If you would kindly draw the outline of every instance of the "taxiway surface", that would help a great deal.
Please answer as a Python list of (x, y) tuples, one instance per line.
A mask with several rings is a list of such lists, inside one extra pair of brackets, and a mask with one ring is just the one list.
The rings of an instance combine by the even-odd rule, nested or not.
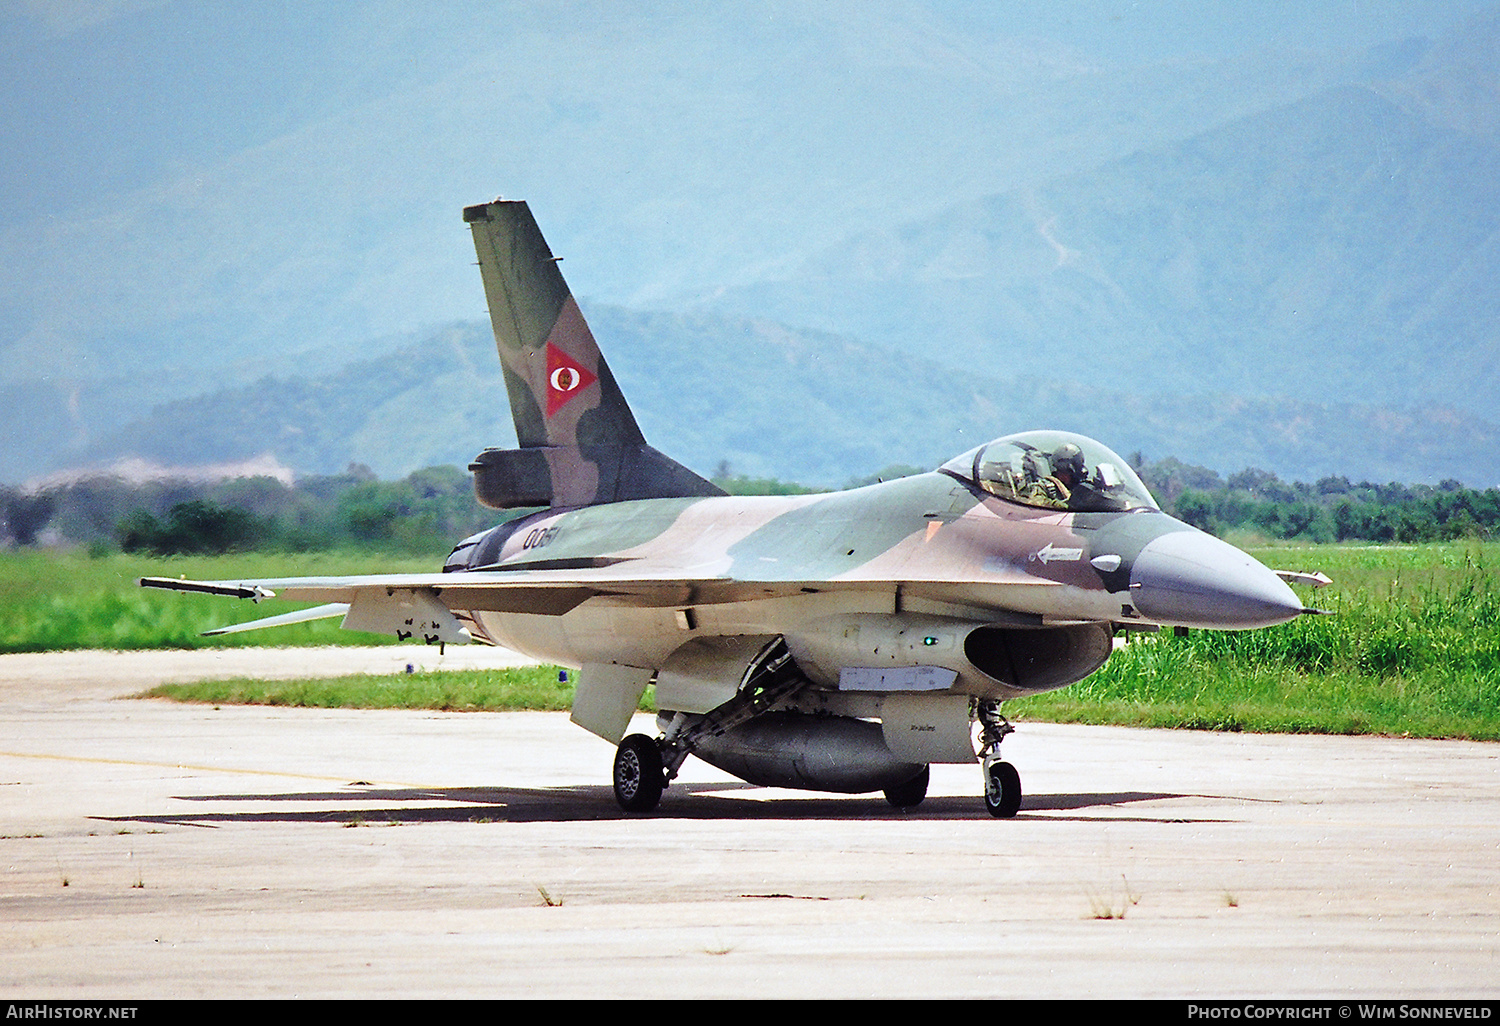
[[(616, 809), (608, 782), (613, 749), (556, 714), (481, 714), (191, 706), (123, 698), (165, 678), (401, 664), (432, 652), (389, 649), (0, 656), (0, 979), (9, 998), (340, 997), (1115, 997), (1493, 999), (1500, 994), (1500, 745), (1382, 738), (1244, 735), (1025, 724), (1004, 744), (1028, 791), (1019, 817), (997, 822), (982, 812), (976, 767), (934, 767), (929, 799), (912, 813), (890, 809), (879, 796), (832, 796), (750, 787), (691, 759), (655, 814), (629, 818)], [(455, 660), (507, 656), (470, 650)]]

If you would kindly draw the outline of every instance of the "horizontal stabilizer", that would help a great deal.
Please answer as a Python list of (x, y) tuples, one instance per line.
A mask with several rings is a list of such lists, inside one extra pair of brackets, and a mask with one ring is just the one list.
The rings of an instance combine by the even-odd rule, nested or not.
[(347, 603), (331, 603), (319, 606), (214, 629), (203, 632), (203, 636), (215, 636), (311, 621), (345, 615), (350, 607)]
[(725, 491), (645, 444), (632, 446), (546, 446), (511, 450), (489, 449), (479, 454), (468, 467), (474, 475), (475, 495), (481, 504), (494, 509), (578, 506), (649, 498), (722, 496)]

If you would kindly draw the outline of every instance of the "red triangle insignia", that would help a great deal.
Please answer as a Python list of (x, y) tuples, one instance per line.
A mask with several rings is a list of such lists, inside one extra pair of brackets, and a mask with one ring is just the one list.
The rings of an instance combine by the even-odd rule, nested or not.
[(597, 376), (583, 367), (572, 358), (549, 342), (546, 347), (547, 363), (547, 417), (551, 417), (572, 398), (597, 380)]

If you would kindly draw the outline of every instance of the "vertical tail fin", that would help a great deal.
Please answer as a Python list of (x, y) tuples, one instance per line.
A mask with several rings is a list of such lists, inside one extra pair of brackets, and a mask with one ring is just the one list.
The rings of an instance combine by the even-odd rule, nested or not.
[(471, 226), (520, 449), (484, 451), (471, 466), (480, 502), (495, 508), (541, 505), (576, 506), (643, 498), (724, 494), (717, 487), (648, 446), (525, 202), (495, 202), (465, 208), (464, 218)]

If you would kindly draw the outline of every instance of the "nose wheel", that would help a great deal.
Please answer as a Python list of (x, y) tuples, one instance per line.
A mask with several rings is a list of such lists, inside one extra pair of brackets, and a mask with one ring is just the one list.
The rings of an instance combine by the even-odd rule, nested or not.
[(1015, 816), (1021, 804), (1022, 792), (1019, 773), (1011, 763), (1001, 761), (993, 763), (986, 771), (986, 787), (984, 799), (985, 806), (990, 815), (997, 818), (1011, 818)]
[(660, 748), (655, 740), (643, 734), (633, 734), (624, 738), (617, 749), (613, 767), (613, 783), (616, 800), (622, 810), (629, 812), (650, 812), (658, 806), (665, 784), (664, 768)]
[(1022, 800), (1022, 789), (1018, 772), (1013, 765), (1001, 760), (1000, 751), (1001, 740), (1015, 729), (1000, 713), (1000, 703), (996, 701), (978, 701), (975, 706), (975, 716), (979, 723), (981, 746), (979, 756), (985, 787), (984, 802), (987, 813), (996, 818), (1013, 818), (1019, 810)]

